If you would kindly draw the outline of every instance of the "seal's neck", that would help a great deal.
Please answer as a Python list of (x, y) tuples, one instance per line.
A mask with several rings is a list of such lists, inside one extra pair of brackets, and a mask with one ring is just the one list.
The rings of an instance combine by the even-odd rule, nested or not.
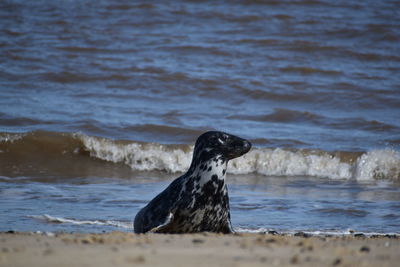
[(201, 161), (192, 163), (192, 165), (190, 169), (191, 172), (193, 177), (198, 177), (198, 180), (199, 178), (201, 184), (204, 184), (213, 179), (224, 180), (226, 175), (226, 172), (228, 161), (226, 160), (221, 156), (217, 156), (212, 158), (205, 161)]

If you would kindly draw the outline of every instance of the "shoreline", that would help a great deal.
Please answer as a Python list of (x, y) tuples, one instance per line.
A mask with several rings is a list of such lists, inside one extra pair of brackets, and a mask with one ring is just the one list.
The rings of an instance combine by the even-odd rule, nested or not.
[(149, 266), (287, 266), (396, 266), (400, 260), (400, 239), (398, 235), (376, 235), (368, 237), (364, 235), (322, 236), (310, 236), (306, 234), (286, 235), (267, 233), (240, 233), (224, 235), (220, 234), (208, 233), (174, 235), (168, 234), (137, 234), (122, 232), (113, 232), (98, 234), (70, 233), (43, 233), (13, 232), (0, 232), (0, 266), (94, 266), (98, 267), (107, 266), (130, 266), (134, 265)]

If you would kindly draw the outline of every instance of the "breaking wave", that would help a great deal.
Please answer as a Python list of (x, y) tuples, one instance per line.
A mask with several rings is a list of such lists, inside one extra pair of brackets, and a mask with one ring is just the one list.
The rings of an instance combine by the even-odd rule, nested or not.
[[(0, 133), (0, 162), (4, 164), (23, 164), (24, 159), (30, 164), (33, 159), (43, 158), (42, 164), (52, 164), (51, 159), (58, 158), (74, 164), (73, 160), (78, 161), (82, 164), (82, 155), (86, 160), (86, 164), (91, 164), (89, 159), (106, 161), (129, 166), (132, 170), (145, 171), (185, 172), (188, 168), (192, 157), (193, 145), (168, 145), (109, 139), (79, 134), (44, 132), (32, 132), (23, 134)], [(244, 174), (255, 173), (268, 176), (308, 176), (335, 179), (354, 179), (360, 181), (368, 181), (382, 179), (400, 181), (400, 152), (392, 149), (373, 150), (366, 152), (331, 152), (318, 150), (271, 148), (253, 148), (250, 152), (243, 156), (230, 162), (228, 171), (233, 174)]]
[[(255, 148), (245, 155), (230, 162), (228, 172), (234, 174), (241, 174), (256, 173), (269, 176), (309, 176), (336, 179), (347, 179), (366, 180), (381, 179), (400, 180), (400, 153), (391, 149), (369, 151), (365, 153), (347, 152), (330, 153), (325, 151), (293, 150), (287, 150), (279, 148)], [(90, 152), (91, 156), (116, 163), (122, 162), (133, 169), (142, 171), (159, 170), (171, 172), (183, 172), (188, 169), (192, 155), (192, 146), (173, 147), (159, 144), (143, 144), (135, 143), (123, 145), (116, 143), (108, 139), (100, 139), (82, 135), (80, 137), (86, 147)]]
[(400, 153), (396, 151), (387, 149), (385, 150), (375, 150), (361, 154), (359, 157), (355, 157), (356, 153), (347, 152), (339, 153), (332, 153), (317, 151), (306, 151), (302, 150), (294, 151), (289, 151), (278, 148), (274, 149), (255, 149), (240, 159), (234, 160), (231, 164), (230, 171), (236, 174), (242, 174), (252, 172), (272, 176), (305, 176), (324, 177), (334, 179), (350, 179), (363, 180), (384, 179), (399, 180), (400, 176)]
[(76, 135), (83, 142), (85, 149), (89, 151), (91, 156), (100, 159), (117, 163), (123, 163), (135, 170), (146, 171), (158, 170), (170, 172), (184, 172), (190, 165), (192, 154), (192, 147), (188, 145), (173, 146), (169, 145), (164, 145), (152, 143), (120, 143), (104, 138), (95, 138), (85, 135)]

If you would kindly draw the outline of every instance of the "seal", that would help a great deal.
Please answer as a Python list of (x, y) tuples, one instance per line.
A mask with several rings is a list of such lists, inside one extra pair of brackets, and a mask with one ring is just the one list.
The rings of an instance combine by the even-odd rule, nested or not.
[(177, 178), (163, 191), (159, 194), (137, 213), (134, 220), (134, 233), (141, 233), (151, 232), (160, 233), (193, 233), (207, 231), (207, 232), (232, 233), (233, 231), (231, 224), (228, 192), (225, 181), (227, 165), (229, 160), (236, 158), (248, 152), (252, 146), (249, 141), (227, 133), (216, 131), (209, 131), (199, 136), (195, 144), (192, 161), (188, 171), (183, 175)]

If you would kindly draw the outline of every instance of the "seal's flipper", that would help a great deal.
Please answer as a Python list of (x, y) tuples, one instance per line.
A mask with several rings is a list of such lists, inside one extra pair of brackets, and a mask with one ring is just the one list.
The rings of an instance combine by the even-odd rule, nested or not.
[(178, 194), (179, 190), (182, 186), (182, 182), (183, 176), (175, 180), (162, 192), (158, 195), (143, 208), (139, 211), (134, 220), (134, 233), (144, 233), (149, 231), (156, 232), (161, 232), (161, 230), (168, 229), (167, 224), (168, 226), (172, 222), (175, 206), (178, 202)]
[(168, 228), (169, 225), (172, 221), (173, 217), (173, 213), (170, 212), (165, 220), (166, 221), (162, 224), (149, 230), (149, 232), (156, 233), (162, 232), (167, 228)]

